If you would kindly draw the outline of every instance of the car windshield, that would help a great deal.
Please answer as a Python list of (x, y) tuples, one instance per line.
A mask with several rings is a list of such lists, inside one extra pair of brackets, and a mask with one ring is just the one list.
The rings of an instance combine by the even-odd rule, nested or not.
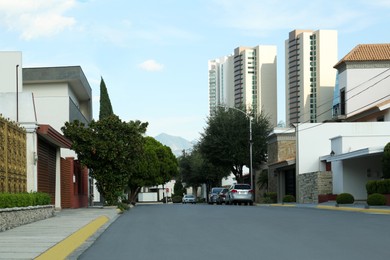
[(191, 195), (185, 195), (186, 198), (193, 198), (195, 196)]
[(213, 188), (211, 192), (212, 193), (218, 193), (224, 188)]
[(234, 188), (237, 189), (250, 189), (250, 186), (246, 184), (238, 184), (240, 185), (235, 185)]

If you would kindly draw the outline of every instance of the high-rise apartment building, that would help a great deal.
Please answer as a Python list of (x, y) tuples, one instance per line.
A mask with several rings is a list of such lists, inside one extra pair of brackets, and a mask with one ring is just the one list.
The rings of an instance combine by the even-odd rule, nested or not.
[(289, 33), (289, 37), (285, 42), (285, 64), (286, 68), (285, 72), (286, 88), (286, 126), (296, 123), (311, 122), (311, 123), (322, 122), (332, 118), (332, 110), (333, 92), (335, 84), (337, 71), (332, 67), (338, 62), (337, 53), (337, 31), (333, 30), (319, 30), (315, 31), (307, 30), (294, 30)]
[(233, 75), (233, 57), (232, 55), (226, 56), (216, 59), (208, 61), (209, 83), (209, 107), (210, 115), (216, 110), (217, 106), (221, 105), (226, 106), (234, 106), (233, 93), (233, 80), (229, 79), (229, 75)]
[(268, 117), (272, 125), (276, 127), (277, 121), (277, 68), (276, 64), (277, 50), (276, 46), (260, 46), (252, 47), (239, 47), (235, 49), (233, 55), (218, 59), (209, 61), (209, 97), (210, 115), (214, 111), (216, 106), (221, 105), (232, 107), (240, 108), (244, 107), (257, 113), (263, 112)]

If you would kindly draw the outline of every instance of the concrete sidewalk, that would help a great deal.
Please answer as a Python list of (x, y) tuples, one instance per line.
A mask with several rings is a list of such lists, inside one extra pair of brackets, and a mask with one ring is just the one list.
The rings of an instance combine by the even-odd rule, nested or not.
[(77, 259), (77, 256), (88, 246), (93, 242), (91, 240), (88, 244), (88, 239), (95, 238), (102, 232), (120, 215), (115, 207), (105, 207), (103, 208), (94, 208), (66, 209), (56, 212), (56, 216), (54, 217), (39, 221), (11, 229), (0, 233), (0, 259)]

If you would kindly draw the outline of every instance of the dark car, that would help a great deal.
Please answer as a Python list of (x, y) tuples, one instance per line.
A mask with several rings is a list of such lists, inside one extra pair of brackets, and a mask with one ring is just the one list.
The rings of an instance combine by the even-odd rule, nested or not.
[(225, 188), (221, 187), (213, 187), (209, 193), (208, 199), (209, 198), (208, 202), (209, 204), (213, 204), (217, 202), (217, 199), (219, 192), (223, 190)]
[(232, 204), (236, 205), (237, 204), (241, 205), (241, 203), (250, 204), (248, 205), (253, 205), (253, 199), (254, 201), (253, 194), (253, 190), (252, 190), (250, 185), (248, 184), (233, 184), (229, 189), (227, 193), (226, 202), (226, 204)]
[(227, 188), (225, 188), (221, 191), (220, 191), (216, 200), (216, 202), (219, 206), (220, 205), (224, 203), (226, 203), (226, 196), (229, 189)]

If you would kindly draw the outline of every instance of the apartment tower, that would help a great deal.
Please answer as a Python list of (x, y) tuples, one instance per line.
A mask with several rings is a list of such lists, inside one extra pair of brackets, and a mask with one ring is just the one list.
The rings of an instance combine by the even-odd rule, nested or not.
[(289, 33), (289, 38), (285, 42), (285, 57), (286, 107), (286, 125), (311, 122), (311, 123), (322, 122), (332, 118), (332, 110), (333, 92), (335, 85), (337, 71), (332, 67), (338, 62), (337, 53), (337, 31), (333, 30), (319, 30), (315, 31), (307, 30), (294, 30)]
[(213, 60), (209, 61), (209, 97), (210, 115), (215, 109), (216, 104), (231, 107), (241, 108), (245, 107), (247, 109), (258, 113), (263, 112), (269, 119), (272, 126), (277, 126), (277, 73), (276, 60), (277, 50), (276, 46), (258, 46), (254, 47), (238, 47), (234, 50), (234, 54), (223, 59)]

